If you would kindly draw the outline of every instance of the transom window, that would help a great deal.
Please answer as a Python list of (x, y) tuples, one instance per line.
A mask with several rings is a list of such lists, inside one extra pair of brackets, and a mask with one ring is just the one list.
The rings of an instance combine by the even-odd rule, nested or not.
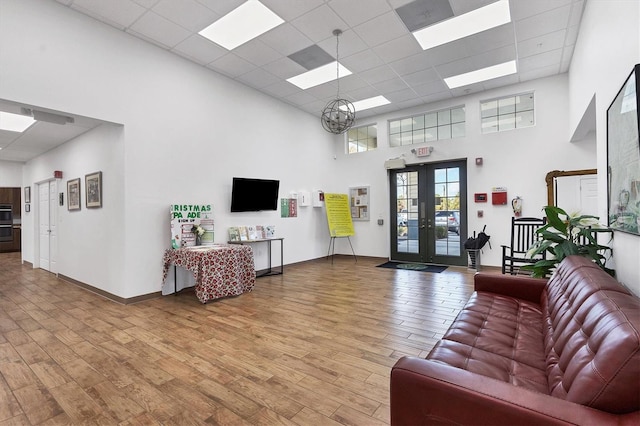
[(349, 129), (347, 133), (347, 137), (348, 153), (351, 154), (373, 150), (377, 148), (377, 125), (368, 125)]
[(432, 141), (464, 137), (465, 135), (465, 110), (463, 106), (437, 111), (397, 120), (389, 120), (389, 136), (390, 146), (400, 146), (423, 143)]
[(516, 95), (483, 101), (480, 102), (481, 112), (481, 125), (483, 134), (535, 126), (534, 109), (534, 95), (532, 92), (523, 94)]

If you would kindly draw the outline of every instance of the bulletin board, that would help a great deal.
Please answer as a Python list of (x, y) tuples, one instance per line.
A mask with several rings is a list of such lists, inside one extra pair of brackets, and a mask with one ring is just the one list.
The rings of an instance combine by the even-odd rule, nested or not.
[(350, 203), (350, 207), (352, 220), (357, 221), (369, 221), (369, 195), (370, 191), (368, 186), (361, 186), (359, 187), (352, 187), (349, 189)]
[(346, 194), (340, 194), (324, 193), (324, 201), (330, 236), (333, 237), (347, 237), (355, 235), (349, 202), (349, 196)]

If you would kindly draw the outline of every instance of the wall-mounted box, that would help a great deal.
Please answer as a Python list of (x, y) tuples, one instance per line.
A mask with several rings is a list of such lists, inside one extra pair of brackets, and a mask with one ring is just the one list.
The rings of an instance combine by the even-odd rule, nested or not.
[(474, 196), (474, 201), (477, 203), (483, 203), (488, 201), (488, 197), (487, 193), (475, 193)]
[(299, 191), (298, 196), (298, 205), (302, 207), (310, 206), (311, 204), (311, 193), (308, 191)]
[(507, 189), (504, 187), (494, 187), (492, 190), (492, 204), (495, 205), (506, 205), (507, 203)]
[(314, 190), (312, 194), (312, 203), (313, 207), (322, 207), (324, 204), (324, 192), (320, 190)]

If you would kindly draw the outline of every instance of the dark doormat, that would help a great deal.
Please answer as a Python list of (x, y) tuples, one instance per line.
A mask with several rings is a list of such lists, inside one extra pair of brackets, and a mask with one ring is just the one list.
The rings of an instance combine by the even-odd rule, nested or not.
[(439, 273), (447, 269), (447, 266), (432, 265), (417, 263), (413, 263), (391, 262), (392, 261), (376, 266), (378, 267), (394, 269), (403, 270), (408, 270), (424, 272)]

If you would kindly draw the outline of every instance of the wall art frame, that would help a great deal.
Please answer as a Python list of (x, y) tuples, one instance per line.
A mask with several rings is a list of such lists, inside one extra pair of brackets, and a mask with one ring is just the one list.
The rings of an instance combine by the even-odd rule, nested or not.
[(76, 178), (67, 181), (67, 207), (69, 211), (81, 210), (81, 182), (80, 178)]
[(368, 186), (349, 187), (349, 199), (351, 215), (353, 221), (370, 221), (370, 187)]
[(31, 188), (30, 186), (26, 186), (25, 188), (24, 186), (24, 203), (26, 204), (31, 203)]
[(608, 206), (608, 226), (615, 231), (620, 231), (633, 234), (640, 235), (640, 70), (640, 64), (636, 64), (615, 97), (607, 110), (607, 172)]
[(102, 207), (102, 172), (100, 171), (85, 175), (85, 204), (86, 208), (98, 208)]

